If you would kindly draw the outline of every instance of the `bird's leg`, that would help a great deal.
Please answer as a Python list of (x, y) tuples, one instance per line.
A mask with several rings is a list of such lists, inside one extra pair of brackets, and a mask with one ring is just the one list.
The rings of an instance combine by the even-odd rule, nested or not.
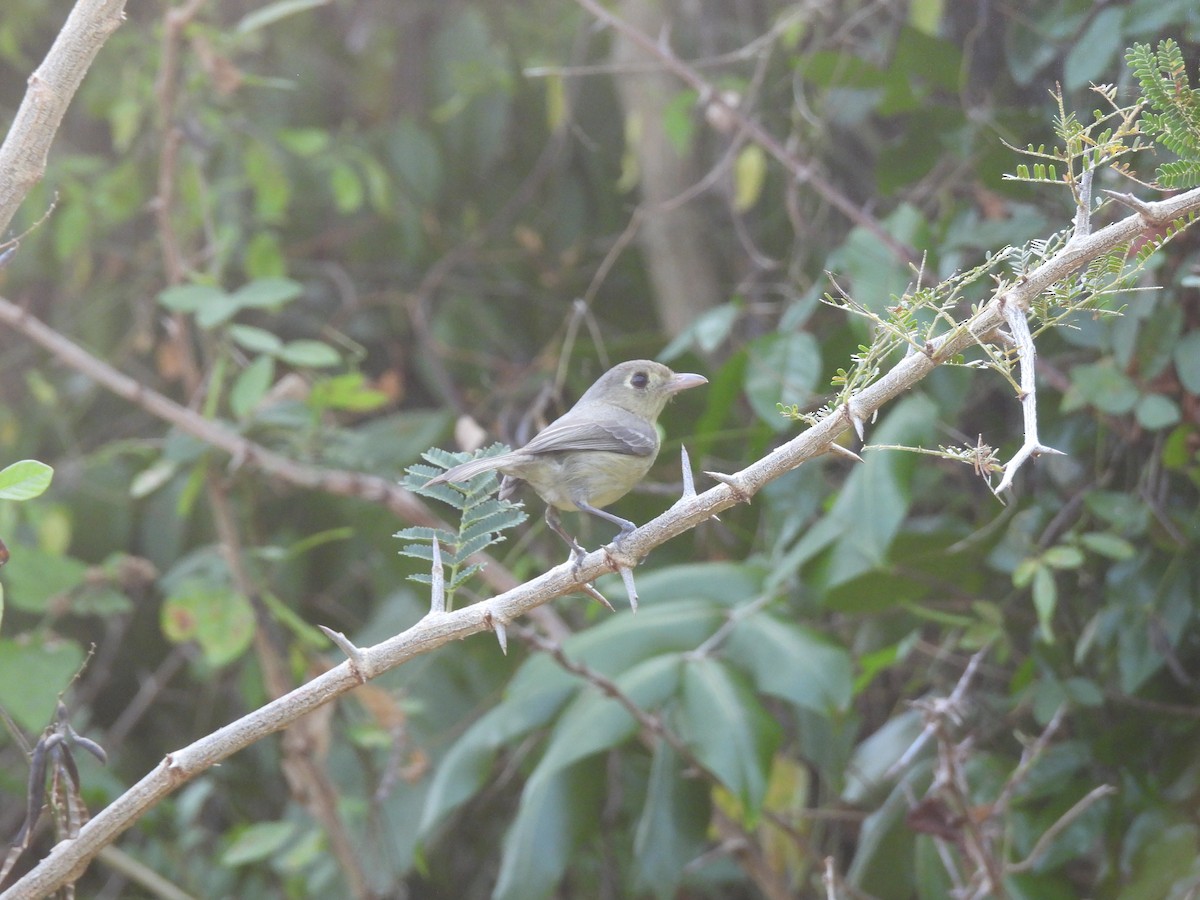
[(613, 543), (620, 544), (636, 529), (637, 525), (633, 522), (592, 506), (575, 498), (574, 503), (580, 510), (607, 520), (620, 527), (620, 532), (614, 539)]
[(579, 581), (579, 572), (586, 554), (584, 549), (575, 538), (566, 532), (561, 523), (557, 511), (554, 507), (547, 505), (545, 519), (550, 528), (571, 547), (572, 572), (573, 576), (581, 585), (585, 593), (612, 611), (613, 608), (607, 599), (591, 583)]
[(632, 611), (636, 612), (639, 599), (633, 579), (632, 568), (638, 561), (623, 553), (623, 542), (637, 527), (633, 522), (591, 506), (576, 499), (574, 502), (579, 509), (607, 520), (619, 526), (620, 531), (611, 544), (611, 548), (606, 546), (604, 550), (609, 563), (621, 576), (626, 587)]
[(573, 571), (577, 574), (586, 555), (586, 551), (573, 536), (566, 532), (562, 525), (556, 508), (547, 504), (545, 515), (545, 520), (548, 526), (570, 547), (573, 566)]

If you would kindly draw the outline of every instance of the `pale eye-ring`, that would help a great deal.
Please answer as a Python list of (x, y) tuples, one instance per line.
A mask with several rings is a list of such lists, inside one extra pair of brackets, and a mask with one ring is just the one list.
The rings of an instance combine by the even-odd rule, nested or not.
[(649, 376), (644, 371), (638, 371), (633, 374), (630, 379), (630, 384), (637, 389), (645, 389), (649, 382)]

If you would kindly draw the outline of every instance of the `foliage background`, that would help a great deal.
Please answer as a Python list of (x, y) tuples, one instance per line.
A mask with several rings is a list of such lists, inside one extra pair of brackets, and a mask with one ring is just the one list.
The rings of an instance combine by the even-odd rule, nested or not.
[[(1045, 852), (1003, 882), (1011, 896), (1182, 897), (1198, 883), (1196, 501), (1200, 376), (1194, 235), (1184, 235), (1145, 277), (1164, 290), (1111, 298), (1123, 318), (1083, 318), (1038, 339), (1043, 440), (1070, 455), (1034, 462), (1005, 506), (967, 466), (893, 451), (811, 462), (724, 518), (661, 548), (638, 572), (643, 611), (611, 615), (579, 599), (556, 605), (561, 653), (610, 679), (689, 747), (690, 760), (546, 652), (477, 639), (441, 650), (377, 681), (315, 724), (308, 752), (336, 788), (339, 822), (351, 836), (369, 896), (816, 896), (826, 861), (862, 896), (945, 896), (947, 854), (962, 877), (982, 865), (963, 849), (964, 819), (944, 822), (948, 851), (904, 817), (939, 769), (932, 743), (897, 777), (885, 775), (922, 728), (911, 701), (952, 691), (973, 652), (987, 646), (958, 732), (969, 820), (992, 835), (993, 865), (1017, 864), (1069, 807), (1100, 783), (1119, 789), (1067, 825)], [(829, 273), (860, 302), (880, 310), (913, 279), (908, 263), (698, 107), (696, 94), (632, 61), (611, 77), (612, 39), (583, 8), (565, 3), (292, 2), (196, 3), (177, 34), (163, 4), (135, 4), (89, 75), (15, 229), (34, 228), (2, 276), (4, 295), (144, 384), (297, 459), (396, 478), (467, 416), (509, 442), (571, 400), (612, 360), (653, 355), (710, 378), (663, 417), (668, 441), (653, 483), (621, 503), (620, 513), (643, 522), (669, 504), (681, 438), (701, 470), (736, 470), (797, 428), (776, 406), (818, 407), (868, 330), (820, 301)], [(41, 458), (57, 470), (50, 494), (0, 512), (10, 549), (0, 650), (0, 702), (27, 736), (37, 735), (90, 646), (93, 659), (67, 695), (75, 727), (107, 747), (108, 768), (83, 761), (87, 803), (99, 809), (170, 751), (265, 701), (273, 651), (296, 682), (338, 659), (311, 626), (326, 623), (365, 644), (415, 623), (429, 602), (390, 535), (404, 524), (375, 504), (291, 488), (209, 450), (8, 335), (0, 339), (0, 461)], [(1083, 119), (1096, 104), (1090, 81), (1133, 89), (1121, 57), (1128, 44), (1175, 37), (1194, 71), (1200, 14), (1190, 2), (850, 3), (695, 3), (671, 10), (670, 44), (799, 156), (943, 278), (1005, 245), (1046, 237), (1070, 223), (1070, 195), (1002, 180), (1022, 146), (1052, 142), (1055, 83)], [(287, 749), (269, 740), (186, 786), (121, 841), (123, 849), (194, 896), (310, 896), (354, 881), (280, 766)], [(1020, 409), (1005, 381), (966, 369), (940, 370), (868, 429), (871, 443), (1020, 445)], [(0, 106), (13, 110), (67, 6), (9, 0), (0, 14)], [(626, 241), (638, 200), (702, 183), (665, 243)], [(535, 524), (501, 547), (501, 563), (523, 578), (560, 561), (561, 548)], [(0, 824), (14, 834), (23, 816), (25, 767), (11, 735), (0, 745)], [(117, 870), (97, 862), (79, 889), (87, 896), (142, 896)], [(220, 549), (220, 503), (232, 508), (250, 592)], [(615, 12), (657, 37), (656, 7), (627, 0)], [(1064, 709), (1034, 767), (1014, 778), (1023, 749)]]

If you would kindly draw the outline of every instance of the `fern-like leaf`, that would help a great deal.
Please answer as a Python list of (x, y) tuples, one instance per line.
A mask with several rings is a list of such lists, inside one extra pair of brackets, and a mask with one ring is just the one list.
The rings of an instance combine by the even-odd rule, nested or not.
[[(493, 456), (506, 452), (508, 448), (499, 443), (474, 454), (453, 453), (437, 448), (431, 449), (422, 455), (430, 465), (419, 463), (410, 466), (402, 483), (414, 493), (444, 502), (461, 512), (457, 531), (419, 526), (402, 529), (394, 536), (405, 542), (399, 554), (431, 564), (434, 560), (432, 541), (438, 540), (442, 565), (448, 569), (445, 580), (446, 608), (450, 609), (454, 592), (482, 567), (478, 564), (467, 562), (470, 557), (505, 539), (504, 532), (524, 522), (527, 517), (521, 505), (493, 497), (498, 485), (495, 472), (482, 473), (466, 483), (427, 485), (430, 480), (450, 468), (468, 460)], [(421, 572), (408, 576), (415, 582), (428, 585), (434, 581), (429, 573)]]
[(1161, 188), (1184, 189), (1200, 184), (1200, 90), (1191, 87), (1181, 49), (1174, 41), (1166, 39), (1154, 50), (1148, 45), (1136, 44), (1127, 51), (1126, 60), (1132, 73), (1139, 83), (1148, 108), (1142, 115), (1141, 127), (1145, 134), (1177, 156), (1178, 160), (1160, 165), (1156, 172), (1156, 181)]

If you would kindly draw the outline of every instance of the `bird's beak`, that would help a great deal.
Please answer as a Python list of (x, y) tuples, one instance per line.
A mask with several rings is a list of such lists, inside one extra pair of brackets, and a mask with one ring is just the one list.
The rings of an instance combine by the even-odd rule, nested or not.
[(696, 387), (708, 383), (708, 379), (698, 374), (684, 373), (675, 373), (666, 386), (666, 390), (669, 395), (673, 395), (684, 390)]

